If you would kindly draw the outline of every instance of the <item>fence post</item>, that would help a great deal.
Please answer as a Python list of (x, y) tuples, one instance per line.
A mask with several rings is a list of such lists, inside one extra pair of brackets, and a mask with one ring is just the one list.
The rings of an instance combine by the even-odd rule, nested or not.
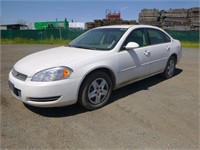
[(62, 40), (61, 29), (60, 27), (59, 30), (60, 40)]

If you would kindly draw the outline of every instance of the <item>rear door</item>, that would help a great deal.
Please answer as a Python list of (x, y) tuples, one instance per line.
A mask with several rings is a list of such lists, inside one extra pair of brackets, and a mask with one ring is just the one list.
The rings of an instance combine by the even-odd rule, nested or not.
[(151, 60), (150, 74), (155, 74), (155, 73), (163, 71), (166, 65), (167, 61), (169, 57), (169, 53), (171, 48), (171, 38), (166, 35), (166, 34), (161, 31), (157, 29), (149, 28), (147, 28), (146, 31), (147, 32), (150, 43), (150, 45), (148, 47), (149, 52), (150, 50)]

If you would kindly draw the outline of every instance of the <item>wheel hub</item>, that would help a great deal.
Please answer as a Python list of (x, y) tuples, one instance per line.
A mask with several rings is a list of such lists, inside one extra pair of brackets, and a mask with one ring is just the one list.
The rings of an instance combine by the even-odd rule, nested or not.
[(108, 92), (108, 84), (106, 80), (102, 78), (97, 78), (99, 79), (94, 80), (89, 87), (88, 92), (88, 96), (89, 100), (92, 104), (96, 104), (95, 105), (103, 102), (107, 96)]

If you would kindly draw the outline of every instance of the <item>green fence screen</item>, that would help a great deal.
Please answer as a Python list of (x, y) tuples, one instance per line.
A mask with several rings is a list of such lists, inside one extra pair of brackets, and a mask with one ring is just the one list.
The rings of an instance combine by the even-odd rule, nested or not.
[[(18, 37), (22, 38), (38, 40), (49, 39), (57, 39), (72, 40), (78, 36), (86, 31), (87, 30), (78, 30), (72, 29), (74, 30), (67, 29), (69, 30), (63, 29), (48, 29), (44, 30), (1, 30), (1, 38), (4, 39), (13, 39)], [(197, 31), (174, 31), (166, 30), (172, 37), (181, 41), (198, 42), (199, 42), (199, 32)]]
[(171, 35), (174, 39), (177, 39), (181, 41), (197, 42), (199, 42), (199, 31), (178, 31), (166, 30), (167, 33)]
[(1, 30), (1, 38), (4, 39), (8, 39), (21, 38), (32, 39), (36, 40), (53, 39), (65, 39), (72, 40), (78, 36), (86, 31), (87, 30), (75, 30), (57, 29), (47, 29), (43, 30)]

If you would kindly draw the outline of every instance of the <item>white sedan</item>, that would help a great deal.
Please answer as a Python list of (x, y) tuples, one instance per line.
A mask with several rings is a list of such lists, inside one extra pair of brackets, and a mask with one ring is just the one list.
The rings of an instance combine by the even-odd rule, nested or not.
[(182, 50), (180, 42), (172, 38), (171, 36), (161, 29), (156, 27), (144, 25), (120, 25), (118, 26), (113, 26), (101, 27), (90, 30), (72, 41), (69, 45), (50, 49), (35, 53), (25, 57), (17, 62), (9, 74), (9, 86), (14, 96), (23, 102), (27, 104), (39, 107), (55, 107), (74, 104), (78, 102), (84, 107), (89, 110), (93, 110), (104, 106), (109, 100), (112, 90), (157, 74), (161, 74), (166, 78), (171, 78), (175, 72), (175, 67), (181, 57)]

